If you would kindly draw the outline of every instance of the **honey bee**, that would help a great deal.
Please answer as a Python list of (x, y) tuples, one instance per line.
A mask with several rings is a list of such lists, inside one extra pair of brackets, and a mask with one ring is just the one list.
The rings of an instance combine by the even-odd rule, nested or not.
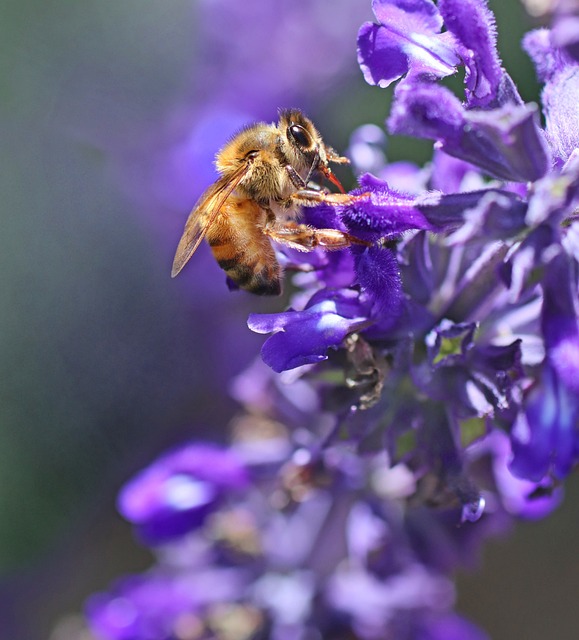
[[(328, 250), (342, 249), (351, 245), (368, 243), (336, 229), (320, 229), (297, 223), (301, 206), (313, 206), (320, 203), (347, 204), (361, 197), (348, 195), (329, 167), (329, 163), (343, 164), (350, 161), (325, 144), (313, 124), (299, 109), (281, 110), (278, 124), (256, 123), (245, 128), (231, 139), (216, 155), (216, 167), (220, 177), (203, 194), (191, 212), (177, 248), (172, 268), (172, 278), (179, 273), (195, 252), (203, 238), (207, 240), (219, 265), (239, 288), (261, 295), (278, 295), (281, 291), (281, 270), (272, 245), (272, 241), (303, 251), (309, 251), (318, 246)], [(342, 193), (328, 193), (310, 184), (310, 178), (318, 172), (339, 188)]]

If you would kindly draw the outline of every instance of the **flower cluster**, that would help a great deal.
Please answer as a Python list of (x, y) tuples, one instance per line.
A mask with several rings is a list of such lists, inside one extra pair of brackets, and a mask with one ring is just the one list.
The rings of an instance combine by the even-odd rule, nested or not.
[[(573, 11), (558, 13), (553, 31), (542, 29), (528, 34), (524, 42), (543, 84), (543, 129), (538, 106), (525, 104), (497, 54), (495, 20), (483, 0), (373, 0), (376, 22), (363, 24), (358, 36), (358, 59), (367, 82), (383, 88), (397, 82), (388, 131), (434, 140), (434, 156), (425, 169), (406, 163), (386, 164), (379, 146), (383, 133), (368, 125), (352, 134), (350, 154), (356, 167), (373, 171), (360, 176), (355, 202), (338, 207), (320, 206), (305, 212), (309, 224), (343, 230), (369, 243), (342, 252), (298, 254), (286, 249), (279, 259), (299, 267), (290, 308), (282, 313), (250, 315), (249, 328), (268, 336), (259, 359), (232, 383), (232, 393), (243, 408), (232, 424), (232, 440), (229, 447), (189, 444), (166, 455), (124, 487), (118, 506), (145, 543), (157, 550), (158, 562), (148, 573), (123, 579), (88, 602), (87, 613), (93, 631), (106, 640), (280, 639), (483, 640), (487, 635), (453, 611), (454, 590), (450, 575), (457, 566), (470, 563), (483, 539), (503, 529), (513, 517), (536, 518), (549, 514), (562, 498), (562, 482), (576, 463), (579, 452), (579, 215), (579, 64)], [(443, 79), (463, 71), (462, 93), (455, 96)]]
[[(355, 248), (348, 257), (319, 256), (314, 278), (300, 281), (299, 307), (281, 314), (250, 316), (249, 325), (255, 331), (273, 333), (262, 349), (263, 360), (278, 372), (328, 359), (326, 370), (343, 368), (342, 360), (327, 351), (331, 347), (349, 357), (347, 336), (365, 344), (366, 359), (389, 370), (378, 378), (383, 389), (376, 396), (378, 420), (386, 433), (402, 428), (396, 410), (389, 425), (383, 416), (406, 398), (415, 413), (419, 396), (443, 405), (448, 428), (462, 442), (476, 420), (478, 438), (498, 428), (510, 435), (513, 449), (512, 472), (535, 482), (563, 478), (575, 463), (578, 447), (579, 326), (577, 320), (577, 292), (579, 152), (579, 66), (569, 53), (553, 45), (549, 30), (538, 30), (525, 37), (524, 46), (535, 62), (542, 81), (545, 129), (540, 128), (537, 106), (524, 104), (497, 54), (493, 17), (480, 0), (374, 1), (377, 22), (363, 25), (358, 38), (359, 61), (368, 82), (384, 87), (398, 80), (388, 130), (435, 140), (435, 153), (428, 171), (414, 169), (414, 192), (407, 192), (409, 166), (376, 166), (378, 175), (362, 174), (357, 194), (367, 197), (340, 209), (315, 211), (309, 222), (344, 226), (351, 234), (374, 243), (370, 249)], [(464, 95), (462, 100), (439, 81), (464, 67)], [(368, 157), (360, 147), (372, 145), (361, 135), (356, 135), (352, 157)], [(310, 368), (301, 375), (320, 378), (321, 368)], [(404, 428), (418, 435), (421, 431), (404, 419)], [(425, 415), (424, 430), (432, 428)]]

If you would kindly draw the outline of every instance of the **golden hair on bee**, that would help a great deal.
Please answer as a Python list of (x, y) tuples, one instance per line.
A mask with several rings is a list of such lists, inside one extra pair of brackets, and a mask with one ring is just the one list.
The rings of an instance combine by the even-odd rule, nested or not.
[[(346, 194), (331, 170), (330, 163), (342, 164), (350, 162), (326, 144), (312, 122), (298, 109), (280, 110), (278, 124), (257, 123), (245, 127), (229, 140), (217, 154), (215, 163), (219, 177), (201, 196), (188, 218), (174, 258), (172, 276), (176, 276), (190, 259), (203, 239), (207, 240), (219, 265), (236, 285), (245, 290), (261, 295), (275, 295), (281, 293), (281, 269), (276, 257), (272, 241), (306, 252), (318, 246), (329, 250), (342, 249), (353, 244), (369, 244), (344, 232), (333, 229), (318, 229), (296, 222), (302, 206), (314, 206), (321, 203), (347, 204), (361, 197)], [(319, 173), (338, 187), (342, 193), (329, 193), (314, 187), (310, 181), (313, 175)]]

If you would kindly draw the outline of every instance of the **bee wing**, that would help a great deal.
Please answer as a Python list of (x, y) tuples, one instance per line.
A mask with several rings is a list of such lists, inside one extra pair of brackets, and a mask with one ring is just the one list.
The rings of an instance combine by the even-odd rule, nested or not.
[(192, 256), (205, 236), (208, 230), (212, 225), (227, 199), (235, 189), (245, 174), (248, 165), (243, 165), (232, 174), (224, 176), (219, 179), (203, 193), (191, 212), (186, 222), (184, 231), (177, 248), (172, 267), (171, 277), (175, 277), (183, 268)]

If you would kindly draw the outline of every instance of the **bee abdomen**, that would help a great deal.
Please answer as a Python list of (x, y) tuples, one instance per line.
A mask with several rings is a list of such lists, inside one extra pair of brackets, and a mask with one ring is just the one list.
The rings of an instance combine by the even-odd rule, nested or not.
[(258, 295), (278, 295), (281, 293), (280, 274), (279, 266), (276, 260), (270, 264), (265, 264), (259, 257), (252, 259), (243, 253), (236, 253), (231, 256), (223, 257), (215, 256), (219, 265), (226, 273), (229, 278), (241, 288)]
[(281, 295), (281, 285), (279, 272), (272, 273), (267, 269), (265, 268), (258, 272), (254, 272), (251, 279), (246, 286), (242, 287), (246, 290), (258, 295)]

